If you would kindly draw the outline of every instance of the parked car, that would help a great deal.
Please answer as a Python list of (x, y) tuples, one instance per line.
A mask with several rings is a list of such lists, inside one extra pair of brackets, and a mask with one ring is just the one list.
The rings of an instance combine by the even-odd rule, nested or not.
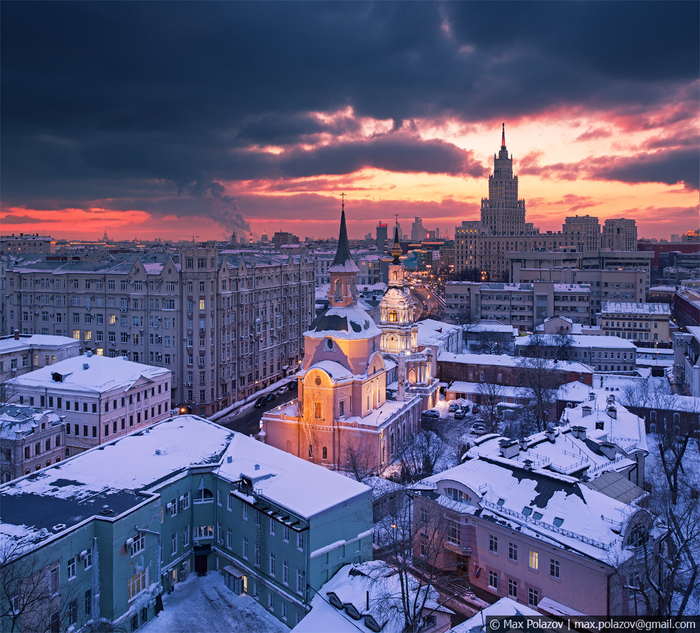
[(270, 393), (265, 396), (265, 403), (271, 402), (276, 399), (276, 394), (274, 393)]
[(475, 414), (477, 414), (479, 411), (479, 407), (476, 405), (474, 405), (472, 409), (472, 413)]
[(288, 389), (285, 387), (280, 387), (275, 393), (276, 396), (281, 396), (287, 393)]
[(448, 410), (449, 412), (453, 413), (457, 411), (460, 408), (458, 403), (454, 402), (449, 405)]
[(465, 410), (460, 408), (455, 412), (454, 417), (456, 420), (460, 420), (465, 418)]
[(255, 408), (261, 408), (265, 405), (267, 401), (267, 397), (265, 396), (260, 396), (256, 401), (254, 405)]
[(434, 409), (430, 409), (423, 412), (421, 417), (430, 418), (435, 419), (440, 418), (440, 414), (438, 410)]
[(471, 433), (477, 435), (482, 435), (486, 433), (486, 426), (482, 423), (478, 422), (473, 425), (471, 429)]

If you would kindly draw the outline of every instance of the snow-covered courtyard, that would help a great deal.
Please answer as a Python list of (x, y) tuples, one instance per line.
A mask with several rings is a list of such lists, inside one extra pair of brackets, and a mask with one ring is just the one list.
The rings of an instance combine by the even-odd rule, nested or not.
[(291, 630), (284, 625), (253, 598), (247, 595), (237, 596), (225, 586), (223, 578), (219, 573), (210, 570), (205, 577), (190, 576), (187, 581), (177, 585), (174, 592), (163, 596), (164, 611), (138, 630), (146, 633), (287, 633)]

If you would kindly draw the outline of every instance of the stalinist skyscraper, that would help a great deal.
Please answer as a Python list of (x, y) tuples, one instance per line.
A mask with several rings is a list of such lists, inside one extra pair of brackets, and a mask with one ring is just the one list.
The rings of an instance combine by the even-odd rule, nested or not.
[(481, 200), (481, 221), (483, 230), (486, 234), (497, 235), (519, 235), (525, 231), (525, 200), (518, 200), (518, 177), (513, 175), (513, 159), (508, 154), (505, 141), (505, 128), (503, 123), (502, 134), (502, 143), (498, 156), (494, 155), (494, 173), (489, 176), (489, 198)]

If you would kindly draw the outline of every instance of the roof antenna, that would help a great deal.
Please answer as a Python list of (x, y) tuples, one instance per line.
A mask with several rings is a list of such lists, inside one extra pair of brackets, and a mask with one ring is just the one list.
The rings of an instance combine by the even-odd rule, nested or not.
[(505, 123), (502, 123), (502, 148), (505, 148), (506, 145), (505, 140)]

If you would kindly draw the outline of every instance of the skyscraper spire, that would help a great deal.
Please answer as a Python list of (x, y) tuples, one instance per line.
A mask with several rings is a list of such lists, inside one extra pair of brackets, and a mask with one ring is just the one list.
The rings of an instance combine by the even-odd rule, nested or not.
[(505, 139), (505, 123), (502, 123), (502, 143), (501, 147), (504, 148), (505, 148), (506, 144)]

